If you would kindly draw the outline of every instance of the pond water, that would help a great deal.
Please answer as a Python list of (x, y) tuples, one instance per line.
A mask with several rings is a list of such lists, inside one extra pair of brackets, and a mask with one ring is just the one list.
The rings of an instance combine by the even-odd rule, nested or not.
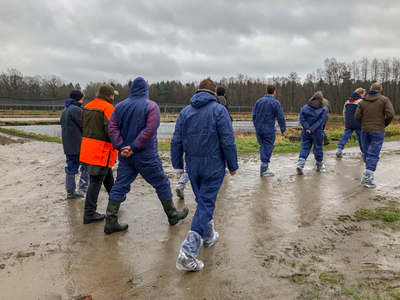
[[(61, 125), (30, 125), (28, 126), (3, 126), (3, 128), (9, 128), (37, 134), (48, 135), (46, 136), (61, 138)], [(165, 139), (172, 138), (175, 127), (175, 122), (171, 123), (161, 123), (158, 129), (157, 134), (158, 139)], [(233, 129), (236, 131), (246, 133), (254, 133), (255, 131), (252, 121), (233, 121)], [(297, 127), (298, 123), (297, 121), (287, 121), (286, 123), (287, 127), (293, 128)]]

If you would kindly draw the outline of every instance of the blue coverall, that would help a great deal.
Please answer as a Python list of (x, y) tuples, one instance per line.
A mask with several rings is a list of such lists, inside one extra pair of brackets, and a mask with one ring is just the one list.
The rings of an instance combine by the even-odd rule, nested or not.
[[(132, 82), (129, 97), (117, 105), (110, 119), (108, 129), (109, 136), (114, 146), (119, 152), (118, 156), (119, 162), (116, 181), (109, 195), (109, 200), (119, 201), (123, 202), (126, 194), (130, 191), (131, 184), (140, 173), (145, 180), (155, 188), (159, 199), (163, 201), (172, 199), (172, 194), (169, 181), (164, 172), (161, 161), (158, 154), (157, 130), (160, 124), (160, 113), (158, 105), (154, 102), (148, 99), (148, 94), (149, 90), (146, 82), (143, 78), (139, 77)], [(119, 150), (128, 145), (134, 153), (131, 157), (122, 157)]]
[(197, 204), (197, 208), (192, 221), (191, 227), (191, 231), (197, 232), (203, 239), (207, 225), (212, 219), (218, 192), (222, 184), (225, 174), (225, 160), (230, 171), (234, 171), (238, 169), (237, 156), (234, 133), (231, 120), (227, 110), (224, 106), (219, 105), (215, 97), (210, 93), (203, 91), (199, 91), (190, 100), (190, 105), (184, 108), (181, 112), (177, 120), (174, 134), (171, 143), (171, 156), (172, 164), (174, 169), (183, 169), (184, 165), (183, 158), (185, 152), (186, 167), (196, 199)]
[[(322, 163), (323, 157), (323, 145), (324, 135), (323, 126), (326, 118), (327, 110), (325, 106), (321, 107), (316, 100), (311, 101), (301, 109), (299, 117), (300, 124), (302, 125), (303, 129), (301, 134), (302, 138), (301, 143), (302, 149), (299, 156), (299, 162), (304, 168), (305, 161), (308, 157), (311, 149), (313, 145), (313, 151), (317, 165)], [(311, 133), (307, 133), (307, 129), (311, 131)]]
[(276, 138), (276, 131), (275, 122), (276, 118), (280, 127), (281, 132), (286, 132), (286, 124), (283, 111), (279, 102), (273, 96), (265, 94), (263, 98), (259, 99), (256, 103), (253, 110), (253, 122), (256, 132), (258, 142), (260, 145), (260, 151), (261, 161), (268, 164), (270, 160), (274, 147), (274, 143)]

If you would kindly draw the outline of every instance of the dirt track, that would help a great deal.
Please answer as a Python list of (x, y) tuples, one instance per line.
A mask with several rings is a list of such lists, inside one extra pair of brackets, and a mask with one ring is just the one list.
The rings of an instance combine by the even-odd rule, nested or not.
[[(312, 156), (307, 162), (304, 176), (295, 175), (296, 155), (273, 155), (271, 166), (277, 174), (273, 177), (259, 178), (258, 154), (240, 159), (240, 169), (237, 176), (227, 176), (219, 194), (214, 219), (221, 239), (213, 247), (201, 250), (199, 256), (206, 266), (198, 273), (181, 273), (174, 266), (180, 246), (188, 231), (196, 206), (191, 188), (187, 187), (185, 201), (174, 199), (179, 209), (186, 204), (190, 210), (189, 217), (179, 226), (170, 227), (153, 189), (140, 176), (134, 183), (126, 201), (121, 205), (120, 220), (130, 225), (128, 232), (103, 235), (104, 222), (86, 225), (82, 223), (84, 198), (65, 200), (64, 179), (64, 157), (61, 144), (30, 141), (22, 144), (14, 143), (0, 146), (0, 216), (0, 299), (86, 299), (156, 299), (354, 299), (354, 295), (371, 299), (378, 294), (384, 299), (400, 299), (395, 297), (400, 295), (400, 233), (378, 222), (359, 221), (353, 216), (358, 209), (378, 207), (400, 198), (399, 142), (385, 143), (382, 157), (374, 176), (379, 188), (373, 189), (362, 188), (359, 182), (364, 167), (357, 148), (345, 149), (345, 157), (341, 160), (336, 159), (332, 151), (325, 152), (326, 173), (316, 173)], [(173, 188), (179, 179), (172, 172), (168, 153), (161, 153), (164, 167)], [(99, 199), (98, 212), (105, 212), (108, 194), (102, 189)]]

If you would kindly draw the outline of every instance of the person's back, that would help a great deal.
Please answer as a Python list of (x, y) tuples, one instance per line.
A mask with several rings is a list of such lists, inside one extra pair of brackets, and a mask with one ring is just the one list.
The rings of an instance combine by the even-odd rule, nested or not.
[(79, 154), (82, 137), (82, 131), (79, 125), (79, 121), (82, 110), (81, 105), (76, 99), (70, 98), (65, 100), (65, 109), (63, 110), (60, 122), (62, 130), (62, 137), (64, 153), (67, 154)]
[[(301, 109), (300, 116), (299, 115), (300, 122), (304, 130), (310, 129), (312, 133), (320, 131), (323, 131), (323, 121), (322, 123), (320, 122), (321, 118), (322, 115), (327, 113), (327, 110), (325, 106), (321, 107), (320, 106), (315, 100), (312, 100), (306, 105)], [(325, 122), (325, 117), (324, 120)]]
[(353, 92), (351, 96), (346, 102), (344, 106), (345, 114), (345, 126), (346, 128), (355, 129), (361, 129), (361, 125), (355, 120), (354, 115), (358, 105), (362, 100), (362, 99), (359, 93), (355, 92)]
[(363, 132), (384, 132), (386, 127), (391, 121), (394, 116), (394, 111), (389, 99), (381, 94), (380, 92), (374, 92), (372, 91), (364, 97), (363, 101), (359, 102), (360, 110), (362, 113), (362, 118), (359, 118)]
[(215, 97), (207, 93), (199, 93), (194, 95), (191, 101), (191, 105), (186, 107), (182, 112), (182, 135), (185, 139), (183, 141), (183, 148), (187, 155), (198, 157), (209, 157), (217, 154), (218, 156), (222, 154), (218, 134), (217, 123), (222, 113), (223, 108), (215, 101)]
[(275, 122), (277, 118), (280, 126), (284, 121), (284, 116), (281, 110), (279, 101), (274, 98), (274, 97), (270, 95), (266, 95), (257, 101), (253, 111), (253, 123), (255, 127), (257, 134), (261, 134), (265, 132), (272, 131), (270, 130), (276, 131)]
[(208, 77), (200, 83), (198, 92), (189, 100), (191, 105), (184, 108), (181, 112), (177, 120), (173, 137), (171, 141), (171, 159), (174, 170), (183, 173), (183, 155), (185, 154), (187, 172), (189, 176), (196, 198), (197, 208), (192, 221), (191, 229), (181, 247), (176, 266), (181, 271), (199, 271), (204, 265), (200, 260), (196, 259), (201, 247), (209, 247), (217, 242), (219, 235), (214, 229), (213, 213), (218, 192), (225, 177), (225, 159), (231, 175), (235, 175), (238, 168), (235, 140), (232, 124), (228, 112), (225, 107), (217, 103), (216, 84)]
[[(123, 146), (130, 145), (133, 152), (137, 153), (143, 151), (150, 151), (157, 152), (157, 145), (158, 145), (156, 132), (160, 124), (159, 109), (158, 105), (154, 102), (148, 99), (148, 89), (147, 84), (143, 78), (137, 78), (133, 83), (130, 90), (130, 94), (128, 98), (118, 104), (115, 109), (113, 118), (118, 122), (110, 122), (109, 131), (110, 137), (114, 144), (117, 145), (120, 150)], [(124, 143), (123, 145), (117, 141), (118, 137), (114, 135), (115, 129), (120, 133)], [(114, 125), (118, 125), (117, 129)]]

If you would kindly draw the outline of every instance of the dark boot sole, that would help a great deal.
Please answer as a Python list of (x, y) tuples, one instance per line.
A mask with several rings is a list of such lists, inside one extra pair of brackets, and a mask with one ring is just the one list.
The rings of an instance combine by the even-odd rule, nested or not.
[(115, 230), (106, 230), (105, 228), (104, 233), (108, 235), (109, 234), (111, 234), (117, 232), (121, 232), (126, 231), (129, 227), (128, 225), (125, 229)]
[(105, 216), (104, 218), (92, 220), (84, 220), (83, 222), (84, 224), (88, 224), (98, 222), (105, 220)]

